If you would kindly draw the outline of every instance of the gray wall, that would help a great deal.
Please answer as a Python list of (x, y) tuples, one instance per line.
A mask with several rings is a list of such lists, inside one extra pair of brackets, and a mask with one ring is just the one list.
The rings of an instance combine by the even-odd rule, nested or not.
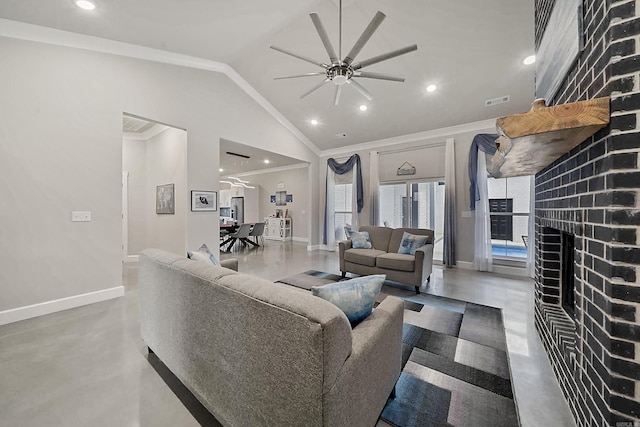
[[(439, 148), (435, 149), (428, 146), (443, 143), (449, 138), (453, 138), (455, 142), (456, 184), (455, 192), (456, 196), (457, 260), (463, 262), (472, 263), (474, 255), (473, 251), (474, 243), (474, 221), (473, 214), (468, 217), (463, 217), (463, 211), (469, 211), (469, 181), (467, 169), (469, 149), (474, 136), (479, 133), (490, 133), (495, 132), (495, 127), (482, 127), (478, 126), (477, 130), (456, 132), (432, 138), (424, 138), (410, 142), (395, 144), (391, 146), (375, 148), (378, 152), (393, 151), (403, 149), (416, 148), (406, 152), (406, 157), (393, 153), (393, 157), (399, 156), (396, 168), (401, 166), (404, 161), (409, 161), (417, 170), (417, 174), (405, 178), (412, 179), (434, 176), (432, 166), (425, 168), (425, 164), (431, 165), (433, 157), (429, 154), (442, 152), (444, 162), (444, 150)], [(359, 217), (360, 225), (370, 224), (370, 203), (367, 193), (369, 185), (370, 152), (375, 150), (367, 147), (366, 149), (357, 149), (347, 154), (323, 155), (320, 160), (319, 172), (320, 176), (319, 181), (324, 184), (326, 177), (326, 163), (328, 158), (332, 157), (345, 159), (355, 153), (359, 154), (362, 162), (363, 185), (365, 190), (364, 207)], [(319, 226), (318, 233), (322, 236), (324, 217), (325, 189), (322, 183), (319, 188), (320, 195), (319, 208)], [(444, 168), (441, 175), (444, 176)]]
[[(260, 188), (259, 210), (261, 219), (275, 213), (276, 209), (288, 209), (289, 215), (292, 219), (292, 235), (294, 239), (306, 241), (309, 239), (310, 228), (309, 223), (309, 199), (310, 189), (308, 167), (299, 168), (252, 175), (243, 177), (254, 184), (258, 184)], [(276, 191), (285, 191), (289, 194), (293, 194), (293, 201), (284, 206), (278, 206), (270, 202), (270, 196), (275, 194)], [(278, 183), (283, 183), (284, 187), (282, 190), (278, 189)]]
[[(0, 69), (0, 93), (4, 94), (0, 107), (0, 162), (2, 198), (0, 221), (3, 225), (0, 282), (3, 288), (0, 300), (0, 311), (111, 288), (122, 285), (121, 242), (122, 113), (126, 112), (188, 130), (186, 189), (218, 189), (219, 139), (226, 138), (313, 163), (318, 162), (315, 154), (223, 74), (84, 50), (5, 38), (0, 38), (3, 65)], [(186, 212), (186, 247), (196, 247), (205, 242), (212, 248), (218, 248), (218, 212)], [(91, 210), (93, 222), (70, 222), (72, 210)]]

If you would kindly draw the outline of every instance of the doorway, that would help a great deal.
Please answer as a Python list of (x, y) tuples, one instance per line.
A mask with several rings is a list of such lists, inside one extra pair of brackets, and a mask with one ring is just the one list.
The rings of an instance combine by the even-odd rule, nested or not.
[(380, 218), (385, 226), (396, 228), (404, 227), (413, 228), (424, 228), (434, 230), (434, 260), (442, 261), (443, 253), (444, 219), (444, 204), (445, 182), (439, 181), (420, 181), (384, 183), (380, 184), (380, 200), (385, 202), (380, 204)]
[[(127, 262), (136, 262), (140, 251), (151, 247), (163, 249), (175, 253), (186, 253), (186, 221), (188, 202), (186, 179), (186, 159), (187, 137), (186, 131), (148, 119), (124, 113), (123, 118), (122, 160), (122, 184), (123, 260)], [(161, 209), (157, 208), (158, 188), (163, 196)], [(168, 199), (171, 207), (166, 208)]]

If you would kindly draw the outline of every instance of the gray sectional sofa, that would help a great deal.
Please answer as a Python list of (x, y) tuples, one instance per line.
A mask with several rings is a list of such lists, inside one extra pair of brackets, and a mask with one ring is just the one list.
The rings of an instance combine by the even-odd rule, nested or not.
[(374, 426), (400, 374), (403, 304), (399, 298), (387, 297), (367, 318), (352, 329), (344, 313), (334, 305), (306, 291), (171, 254), (157, 249), (147, 249), (140, 254), (139, 292), (141, 336), (147, 346), (224, 426)]
[[(363, 275), (386, 274), (388, 280), (396, 281), (413, 285), (418, 294), (420, 287), (425, 281), (429, 282), (432, 271), (434, 243), (434, 230), (415, 228), (392, 228), (376, 226), (361, 226), (359, 230), (369, 232), (373, 249), (353, 249), (350, 240), (339, 242), (339, 251), (340, 269), (344, 278), (347, 272)], [(401, 254), (397, 253), (405, 231), (412, 234), (428, 236), (427, 244), (416, 250), (415, 255)]]

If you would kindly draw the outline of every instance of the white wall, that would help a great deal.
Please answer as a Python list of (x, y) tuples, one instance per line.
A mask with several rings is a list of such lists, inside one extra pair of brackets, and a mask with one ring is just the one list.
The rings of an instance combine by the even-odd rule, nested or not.
[(125, 140), (123, 142), (123, 171), (128, 172), (127, 182), (128, 186), (127, 190), (128, 208), (128, 255), (136, 255), (142, 250), (147, 247), (146, 236), (146, 220), (145, 216), (146, 206), (147, 176), (146, 164), (147, 141), (141, 140)]
[[(333, 154), (325, 153), (320, 157), (319, 172), (319, 182), (324, 184), (326, 177), (326, 169), (327, 159), (332, 157), (345, 159), (355, 153), (359, 154), (362, 162), (362, 172), (365, 195), (363, 209), (359, 217), (360, 225), (370, 224), (371, 211), (369, 198), (367, 194), (369, 183), (370, 151), (384, 152), (415, 148), (415, 150), (409, 150), (405, 156), (399, 155), (396, 169), (401, 166), (404, 161), (408, 161), (416, 167), (417, 174), (405, 178), (414, 179), (428, 177), (433, 169), (424, 167), (419, 159), (430, 152), (440, 152), (431, 146), (443, 144), (449, 138), (453, 138), (455, 143), (456, 183), (455, 191), (456, 197), (457, 261), (473, 262), (474, 232), (474, 216), (463, 217), (463, 211), (469, 211), (469, 181), (467, 169), (469, 149), (474, 136), (479, 133), (490, 133), (495, 132), (495, 128), (487, 126), (487, 122), (476, 123), (437, 131), (438, 135), (432, 137), (428, 136), (411, 138), (407, 135), (403, 138), (409, 142), (400, 142), (382, 147), (372, 148), (378, 144), (375, 142), (367, 143), (365, 148), (354, 147), (353, 151), (346, 153), (342, 152)], [(319, 232), (321, 240), (324, 220), (324, 214), (325, 192), (324, 185), (320, 185), (319, 216)]]
[[(25, 306), (119, 287), (122, 283), (121, 244), (122, 113), (129, 113), (188, 130), (186, 189), (218, 189), (219, 139), (226, 138), (316, 164), (318, 158), (312, 151), (223, 74), (90, 51), (0, 37), (2, 64), (0, 68), (0, 93), (4, 94), (0, 107), (0, 186), (3, 196), (0, 208), (0, 221), (3, 225), (0, 262), (0, 312)], [(205, 242), (212, 248), (218, 248), (218, 213), (190, 212), (186, 214), (186, 247), (196, 247)], [(70, 222), (72, 210), (92, 210), (92, 222)]]

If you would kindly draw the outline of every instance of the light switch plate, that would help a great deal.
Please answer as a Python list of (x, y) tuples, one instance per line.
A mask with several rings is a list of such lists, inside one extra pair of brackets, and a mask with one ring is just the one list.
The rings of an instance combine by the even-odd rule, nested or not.
[(90, 222), (91, 220), (91, 211), (72, 211), (72, 216), (71, 218), (72, 222)]

